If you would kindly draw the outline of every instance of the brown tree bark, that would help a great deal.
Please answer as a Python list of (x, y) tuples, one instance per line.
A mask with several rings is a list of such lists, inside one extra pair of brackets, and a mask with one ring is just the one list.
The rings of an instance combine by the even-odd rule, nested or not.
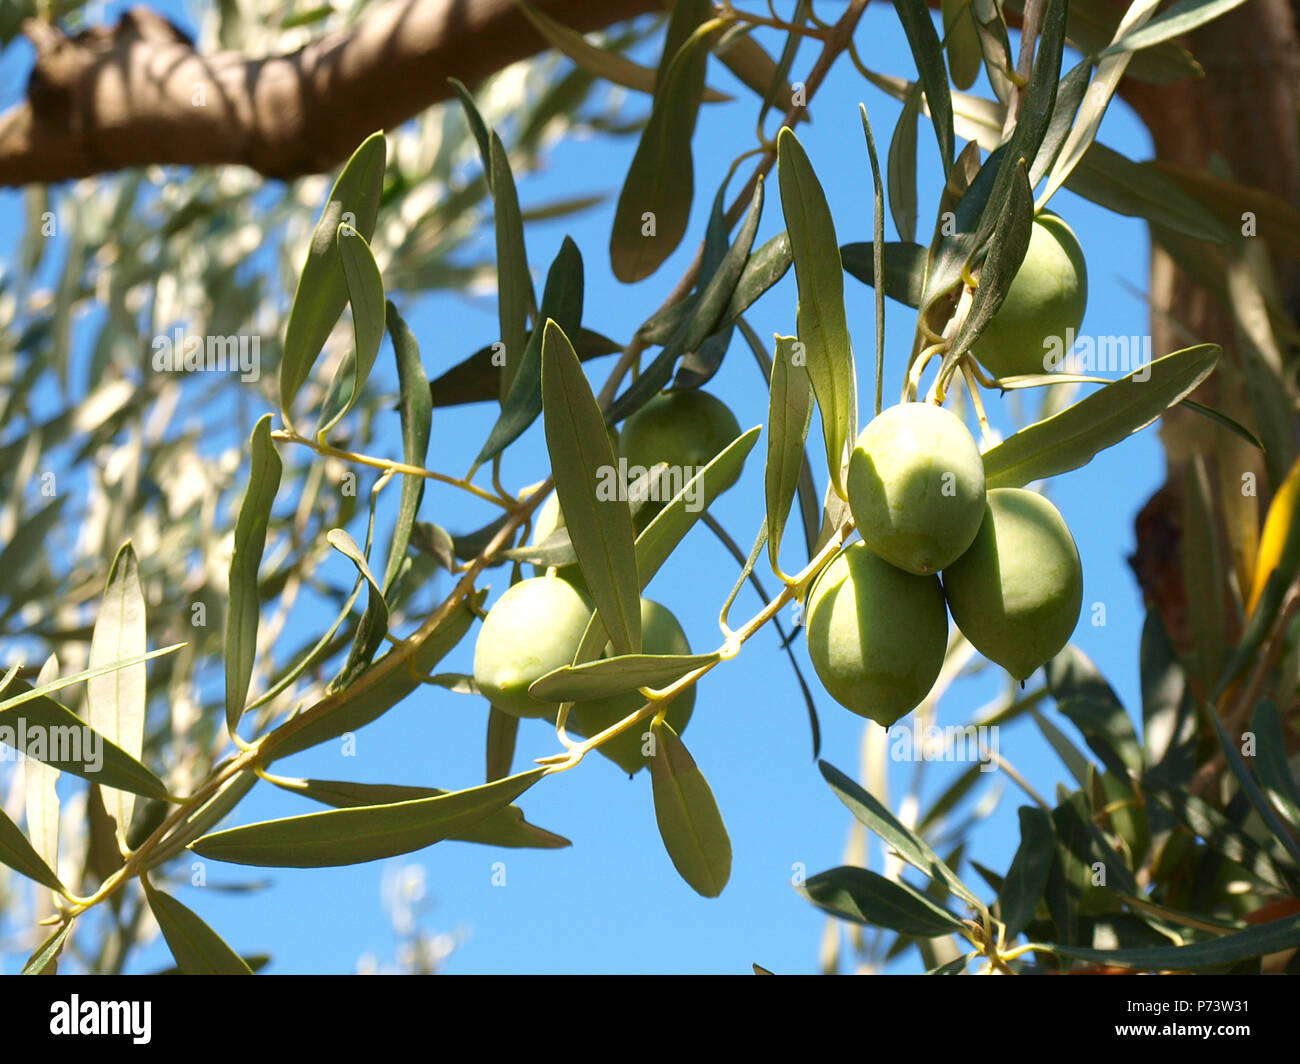
[[(115, 27), (98, 27), (70, 39), (49, 24), (29, 20), (23, 27), (38, 52), (26, 99), (0, 116), (0, 187), (57, 181), (138, 166), (244, 164), (268, 177), (285, 179), (332, 169), (375, 129), (392, 128), (450, 95), (447, 79), (454, 76), (471, 85), (497, 70), (549, 47), (511, 0), (388, 0), (350, 28), (326, 35), (291, 53), (252, 59), (236, 52), (197, 53), (188, 38), (160, 16), (141, 6), (127, 11)], [(537, 5), (568, 26), (585, 33), (663, 7), (660, 0), (537, 0)]]
[[(1125, 82), (1123, 95), (1151, 132), (1157, 159), (1203, 170), (1215, 155), (1225, 162), (1237, 181), (1267, 191), (1291, 204), (1300, 206), (1300, 51), (1296, 8), (1287, 0), (1253, 0), (1191, 34), (1187, 44), (1205, 70), (1205, 78), (1162, 86)], [(1148, 603), (1159, 611), (1177, 648), (1187, 652), (1193, 643), (1182, 576), (1181, 544), (1189, 462), (1199, 453), (1209, 462), (1220, 491), (1238, 490), (1242, 472), (1255, 472), (1262, 487), (1267, 483), (1257, 451), (1206, 432), (1198, 416), (1177, 407), (1161, 419), (1161, 435), (1167, 457), (1167, 482), (1137, 518), (1137, 548), (1132, 563)], [(1222, 344), (1226, 357), (1196, 398), (1219, 405), (1250, 425), (1253, 421), (1242, 383), (1241, 359), (1230, 309), (1181, 271), (1154, 241), (1151, 254), (1152, 339), (1158, 354), (1187, 345), (1171, 317), (1201, 340)], [(1274, 257), (1283, 300), (1293, 314), (1300, 308), (1300, 263)], [(1269, 491), (1261, 489), (1256, 513), (1237, 511), (1228, 521), (1261, 522)], [(1223, 527), (1225, 535), (1250, 535), (1251, 529)]]

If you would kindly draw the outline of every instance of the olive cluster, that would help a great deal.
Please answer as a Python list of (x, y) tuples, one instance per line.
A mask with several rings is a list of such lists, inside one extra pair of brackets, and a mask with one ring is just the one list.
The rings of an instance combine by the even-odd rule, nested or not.
[(1072, 536), (1059, 512), (1043, 496), (1023, 489), (986, 489), (983, 461), (973, 438), (958, 416), (929, 403), (906, 403), (883, 411), (861, 432), (850, 461), (847, 487), (850, 506), (863, 540), (843, 549), (817, 577), (807, 600), (807, 640), (815, 670), (829, 693), (849, 710), (888, 726), (913, 709), (932, 688), (944, 661), (948, 634), (947, 611), (974, 648), (1022, 681), (1063, 648), (1077, 624), (1082, 598), (1082, 568)]
[[(850, 710), (888, 726), (920, 704), (938, 677), (947, 650), (947, 611), (975, 649), (1022, 681), (1064, 647), (1078, 622), (1082, 599), (1082, 571), (1076, 545), (1059, 511), (1041, 495), (1023, 489), (986, 489), (983, 461), (973, 438), (959, 418), (936, 405), (907, 402), (882, 412), (861, 433), (849, 462), (847, 497), (862, 540), (841, 551), (818, 576), (806, 601), (808, 646), (815, 669), (829, 693)], [(1044, 357), (1054, 340), (1061, 346), (1082, 321), (1086, 300), (1086, 265), (1075, 234), (1062, 219), (1044, 210), (1035, 217), (1026, 254), (997, 312), (985, 327), (971, 353), (996, 377), (1042, 373), (1048, 368)]]

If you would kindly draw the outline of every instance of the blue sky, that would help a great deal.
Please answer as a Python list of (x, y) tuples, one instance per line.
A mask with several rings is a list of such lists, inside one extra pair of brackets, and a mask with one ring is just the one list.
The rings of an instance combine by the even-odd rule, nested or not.
[[(349, 972), (365, 952), (390, 962), (397, 945), (380, 901), (385, 865), (422, 865), (432, 905), (421, 926), (463, 939), (447, 963), (448, 972), (746, 972), (754, 960), (777, 972), (814, 972), (824, 920), (790, 885), (797, 868), (813, 873), (840, 863), (849, 817), (815, 769), (803, 700), (771, 628), (703, 680), (685, 740), (711, 784), (732, 838), (732, 879), (720, 899), (702, 900), (678, 879), (658, 838), (646, 773), (631, 780), (600, 756), (538, 785), (520, 801), (529, 819), (574, 841), (563, 851), (502, 851), (450, 841), (389, 863), (310, 871), (246, 869), (207, 863), (208, 885), (269, 881), (256, 895), (180, 886), (176, 892), (243, 953), (271, 951), (273, 972)], [(580, 216), (534, 225), (527, 232), (529, 257), (539, 281), (567, 232), (584, 253), (587, 283), (585, 324), (623, 341), (671, 290), (692, 256), (714, 193), (733, 157), (752, 146), (753, 107), (704, 107), (695, 140), (695, 202), (688, 239), (652, 278), (632, 287), (614, 281), (608, 266), (608, 238), (618, 187), (636, 146), (632, 138), (572, 140), (555, 146), (543, 171), (519, 182), (523, 207), (568, 195), (607, 192), (605, 204)], [(1124, 557), (1133, 549), (1133, 517), (1164, 476), (1154, 427), (1050, 484), (1051, 493), (1074, 533), (1084, 564), (1084, 613), (1073, 641), (1097, 662), (1130, 708), (1138, 706), (1137, 649), (1144, 611)], [(357, 756), (344, 758), (332, 743), (276, 765), (283, 774), (460, 788), (481, 782), (486, 708), (484, 701), (426, 687), (357, 736)], [(900, 108), (842, 62), (812, 103), (813, 124), (797, 131), (827, 191), (841, 242), (871, 239), (871, 177), (856, 104), (866, 102), (883, 159)], [(1051, 204), (1074, 228), (1089, 259), (1090, 300), (1082, 333), (1145, 335), (1147, 271), (1146, 227), (1062, 191)], [(647, 590), (676, 613), (697, 651), (718, 645), (717, 611), (737, 576), (737, 565), (701, 525)], [(430, 378), (494, 338), (498, 327), (493, 301), (435, 292), (406, 302)], [(467, 469), (491, 424), (493, 409), (482, 405), (435, 411), (429, 463), (456, 473)], [(767, 396), (752, 358), (738, 334), (710, 391), (726, 400), (744, 429), (765, 421)], [(1005, 869), (1017, 842), (1015, 808), (1026, 800), (1010, 780), (992, 773), (984, 785), (1006, 789), (996, 813), (975, 826), (968, 852), (993, 869)], [(714, 513), (746, 548), (763, 517), (762, 440), (738, 484), (718, 502)], [(875, 70), (914, 76), (904, 37), (890, 8), (871, 6), (858, 36), (863, 58)], [(1028, 722), (1004, 730), (1000, 751), (1049, 797), (1065, 771)], [(818, 691), (823, 758), (855, 774), (863, 722)], [(847, 307), (863, 396), (873, 380), (874, 312), (872, 290), (846, 277)], [(940, 706), (941, 723), (962, 723), (1007, 682), (1004, 674), (990, 669), (952, 689)], [(794, 332), (795, 290), (793, 271), (747, 314), (760, 337)], [(914, 311), (887, 303), (886, 402), (896, 401), (914, 323)], [(459, 532), (481, 525), (484, 512), (464, 506), (458, 493), (429, 487), (419, 516)], [(507, 455), (503, 481), (517, 489), (547, 472), (540, 423)], [(260, 783), (228, 824), (311, 811), (313, 805)], [(1138, 160), (1151, 154), (1147, 134), (1122, 104), (1113, 106), (1099, 138)], [(941, 181), (935, 140), (923, 118), (920, 132), (921, 232), (930, 225)], [(553, 730), (533, 720), (521, 725), (516, 769), (557, 749)], [(758, 241), (784, 227), (774, 173)], [(170, 963), (162, 942), (138, 953), (130, 970), (149, 971)], [(924, 794), (933, 795), (963, 766), (930, 765)], [(0, 192), (0, 231), (12, 231), (22, 200)], [(710, 64), (710, 82), (743, 98), (745, 91), (717, 61)], [(1006, 430), (1015, 422), (1009, 402), (990, 396), (989, 415)], [(470, 672), (473, 635), (441, 667)], [(386, 345), (371, 387), (396, 388)], [(748, 588), (733, 609), (733, 620), (751, 615), (761, 604)], [(12, 57), (3, 69), (6, 101), (20, 85)], [(894, 765), (893, 794), (906, 785), (914, 765)], [(466, 256), (494, 253), (490, 230)], [(489, 575), (495, 599), (509, 578), (501, 569)], [(307, 620), (283, 637), (289, 646), (308, 635)], [(1089, 624), (1093, 603), (1105, 604), (1105, 626)], [(384, 452), (400, 453), (394, 416)], [(805, 46), (794, 74), (805, 74), (814, 54)], [(596, 388), (612, 362), (590, 364)], [(785, 550), (793, 557), (802, 539), (792, 531)], [(778, 582), (759, 566), (769, 590)], [(12, 238), (1, 245), (12, 263)], [(918, 967), (911, 953), (900, 970)]]

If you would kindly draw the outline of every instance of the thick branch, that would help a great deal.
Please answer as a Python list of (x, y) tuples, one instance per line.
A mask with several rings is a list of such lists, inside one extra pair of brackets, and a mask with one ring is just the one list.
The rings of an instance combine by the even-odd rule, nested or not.
[[(286, 178), (333, 169), (369, 132), (398, 125), (449, 95), (448, 76), (471, 84), (548, 46), (510, 0), (391, 0), (348, 29), (326, 35), (292, 53), (253, 59), (231, 52), (201, 54), (163, 18), (140, 6), (127, 12), (115, 28), (98, 28), (70, 39), (48, 25), (30, 21), (23, 28), (38, 50), (26, 100), (0, 116), (0, 187), (56, 181), (142, 165), (244, 164), (269, 177)], [(538, 5), (566, 24), (585, 33), (661, 7), (660, 0), (539, 0)]]

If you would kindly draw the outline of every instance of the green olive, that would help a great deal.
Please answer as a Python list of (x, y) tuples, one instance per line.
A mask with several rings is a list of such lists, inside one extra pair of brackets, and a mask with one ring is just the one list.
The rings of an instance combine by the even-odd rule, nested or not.
[(553, 670), (572, 663), (594, 609), (586, 593), (556, 576), (524, 579), (507, 590), (484, 618), (475, 648), (474, 679), (481, 692), (498, 708), (517, 717), (555, 718), (559, 705), (534, 699), (527, 690), (534, 681)]
[(887, 409), (871, 421), (860, 434), (850, 460), (847, 490), (854, 520), (865, 543), (890, 564), (921, 576), (935, 573), (960, 557), (974, 539), (984, 513), (985, 481), (983, 462), (975, 441), (959, 417), (945, 409), (928, 403), (905, 403)]
[(839, 553), (818, 576), (807, 601), (807, 634), (809, 653), (819, 679), (833, 698), (850, 710), (887, 727), (915, 708), (932, 688), (945, 658), (948, 625), (942, 590), (937, 577), (912, 575), (885, 562), (863, 543), (854, 543)]
[(954, 621), (973, 646), (992, 661), (1004, 667), (1016, 680), (1023, 680), (1065, 648), (1079, 618), (1082, 599), (1082, 569), (1076, 546), (1063, 517), (1045, 497), (1024, 489), (991, 489), (987, 494), (987, 509), (979, 531), (969, 550), (942, 574), (943, 586)]
[[(673, 488), (682, 486), (740, 435), (739, 424), (730, 409), (716, 397), (697, 389), (661, 393), (629, 417), (623, 426), (618, 453), (626, 461), (629, 474), (639, 467), (646, 471), (659, 463), (667, 463)], [(638, 514), (638, 528), (643, 528), (661, 509), (666, 499), (647, 502)], [(732, 487), (739, 475), (739, 470), (728, 479), (722, 490)]]
[(1054, 347), (1064, 350), (1068, 330), (1077, 330), (1083, 321), (1087, 298), (1087, 278), (1085, 258), (1073, 230), (1059, 217), (1043, 210), (1034, 220), (1027, 253), (1000, 307), (982, 331), (972, 350), (977, 360), (996, 377), (1045, 373), (1051, 368), (1049, 356)]

